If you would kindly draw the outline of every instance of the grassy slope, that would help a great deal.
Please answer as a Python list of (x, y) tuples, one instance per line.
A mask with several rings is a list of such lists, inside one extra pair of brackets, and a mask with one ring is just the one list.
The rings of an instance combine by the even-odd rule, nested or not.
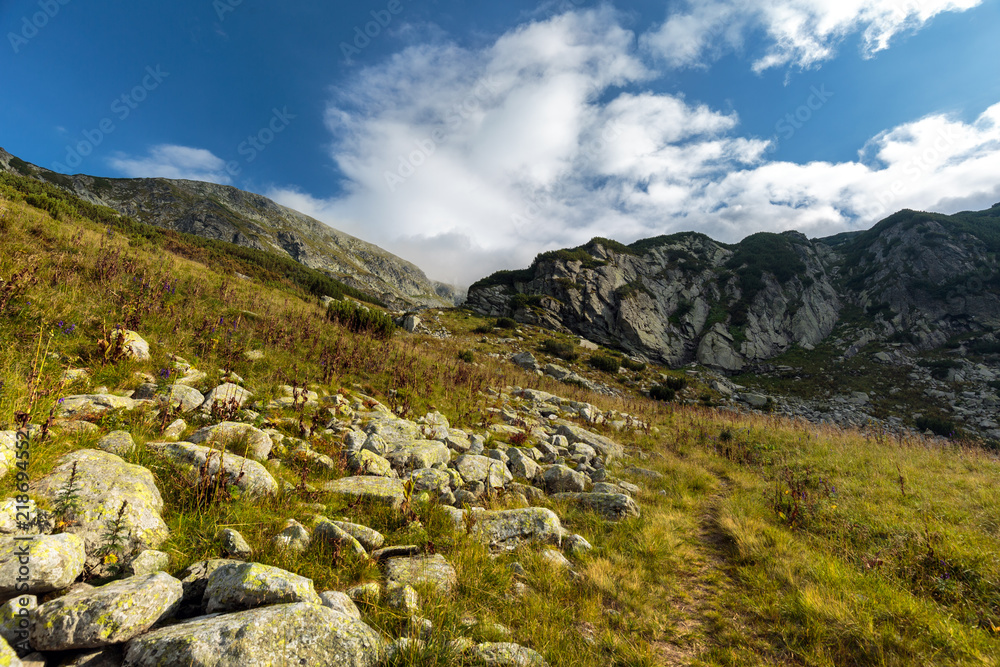
[[(523, 335), (525, 348), (541, 341), (536, 331), (482, 336), (471, 331), (484, 322), (461, 311), (444, 312), (436, 320), (456, 333), (446, 341), (406, 335), (382, 343), (352, 334), (326, 321), (314, 298), (296, 288), (239, 280), (143, 240), (108, 234), (104, 226), (65, 215), (60, 222), (24, 203), (0, 201), (0, 426), (13, 424), (17, 411), (29, 411), (34, 422), (44, 421), (56, 397), (85, 388), (58, 386), (63, 368), (90, 367), (94, 385), (133, 389), (135, 370), (157, 375), (168, 366), (167, 352), (179, 354), (211, 374), (202, 389), (217, 381), (220, 369), (233, 368), (265, 399), (285, 383), (313, 384), (321, 391), (358, 388), (415, 417), (437, 407), (459, 426), (481, 429), (499, 403), (489, 388), (532, 386), (636, 415), (655, 425), (650, 431), (616, 436), (646, 459), (638, 464), (665, 474), (654, 483), (620, 474), (641, 484), (642, 518), (611, 525), (556, 505), (568, 528), (589, 538), (597, 550), (574, 565), (580, 578), (555, 575), (530, 552), (492, 557), (450, 529), (435, 507), (417, 505), (415, 516), (342, 506), (304, 488), (257, 505), (238, 498), (202, 504), (168, 465), (140, 446), (159, 435), (161, 422), (141, 415), (109, 415), (98, 422), (103, 431), (126, 425), (141, 444), (131, 459), (152, 469), (163, 492), (171, 535), (165, 546), (176, 569), (218, 552), (213, 537), (222, 526), (238, 527), (263, 561), (313, 577), (318, 589), (341, 588), (377, 576), (372, 565), (315, 547), (295, 558), (274, 552), (268, 542), (289, 516), (306, 522), (311, 511), (299, 502), (323, 503), (329, 516), (348, 516), (383, 530), (395, 542), (431, 545), (456, 565), (460, 585), (452, 601), (425, 596), (425, 612), (438, 629), (427, 652), (399, 664), (451, 664), (444, 641), (455, 634), (500, 640), (492, 628), (459, 629), (463, 613), (510, 626), (513, 639), (540, 650), (552, 665), (757, 664), (833, 665), (996, 664), (1000, 657), (1000, 584), (998, 580), (1000, 477), (997, 460), (979, 451), (835, 430), (761, 417), (653, 403), (642, 398), (608, 399), (522, 372), (489, 354), (512, 349), (502, 335)], [(95, 344), (106, 328), (129, 321), (152, 343), (154, 361), (143, 364), (102, 364)], [(29, 475), (36, 480), (62, 453), (93, 444), (96, 437), (58, 436), (35, 446)], [(515, 580), (506, 566), (515, 559), (524, 564), (532, 591), (523, 598), (511, 597)], [(281, 475), (292, 484), (319, 484), (331, 475), (289, 466)], [(399, 631), (403, 621), (375, 608), (366, 610), (372, 624)], [(341, 443), (314, 437), (312, 448), (338, 458)], [(242, 356), (244, 349), (263, 349), (265, 358), (252, 363)], [(0, 482), (1, 498), (13, 492), (10, 475)], [(457, 360), (459, 351), (472, 351), (475, 365)], [(296, 414), (283, 429), (295, 436)]]

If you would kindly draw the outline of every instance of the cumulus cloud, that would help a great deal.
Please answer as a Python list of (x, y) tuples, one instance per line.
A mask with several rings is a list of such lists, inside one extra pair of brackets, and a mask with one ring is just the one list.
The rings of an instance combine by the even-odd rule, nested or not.
[(947, 115), (931, 115), (872, 136), (853, 161), (799, 164), (768, 159), (769, 141), (741, 135), (738, 114), (692, 103), (679, 95), (642, 91), (653, 74), (640, 56), (634, 35), (624, 28), (612, 9), (572, 12), (516, 28), (485, 48), (471, 51), (446, 42), (409, 47), (381, 65), (365, 69), (329, 102), (326, 119), (332, 138), (330, 155), (346, 179), (343, 196), (323, 201), (293, 188), (272, 188), (268, 196), (414, 261), (433, 278), (465, 285), (497, 269), (524, 266), (541, 250), (582, 244), (596, 235), (624, 241), (692, 229), (732, 243), (755, 231), (797, 229), (813, 237), (867, 227), (889, 213), (905, 207), (946, 212), (988, 206), (998, 199), (996, 174), (1000, 172), (1000, 103), (969, 123)]
[(758, 72), (777, 67), (791, 66), (809, 68), (833, 57), (840, 42), (848, 35), (861, 33), (862, 55), (866, 58), (888, 48), (891, 40), (900, 33), (921, 28), (934, 17), (945, 12), (963, 11), (980, 5), (982, 0), (711, 0), (705, 2), (689, 0), (686, 9), (672, 13), (662, 25), (642, 36), (642, 45), (674, 67), (704, 65), (725, 51), (743, 48), (746, 34), (759, 30), (765, 35), (766, 51), (753, 62), (753, 69)]
[(152, 147), (147, 156), (130, 156), (123, 153), (117, 153), (108, 160), (110, 166), (127, 177), (156, 177), (205, 181), (221, 184), (231, 184), (231, 178), (225, 170), (225, 161), (205, 149), (175, 145), (161, 144)]

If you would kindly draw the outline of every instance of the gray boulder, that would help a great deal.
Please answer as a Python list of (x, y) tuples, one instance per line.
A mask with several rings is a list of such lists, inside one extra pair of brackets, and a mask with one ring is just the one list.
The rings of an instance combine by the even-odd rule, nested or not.
[(96, 445), (98, 449), (115, 455), (121, 457), (131, 454), (135, 447), (134, 440), (129, 432), (120, 430), (111, 432), (99, 439)]
[(131, 641), (127, 649), (125, 663), (131, 667), (163, 667), (167, 665), (183, 665), (187, 667), (246, 667), (253, 665), (334, 665), (340, 667), (373, 667), (381, 662), (385, 655), (386, 643), (377, 632), (356, 618), (319, 605), (301, 602), (290, 604), (282, 604), (225, 615), (199, 618), (151, 632)]
[(483, 643), (470, 648), (465, 654), (473, 664), (481, 665), (485, 667), (547, 667), (548, 664), (540, 654), (533, 650), (514, 643)]
[(360, 500), (389, 506), (397, 510), (405, 500), (403, 484), (400, 480), (381, 477), (346, 477), (324, 484), (322, 488), (326, 492), (348, 498), (352, 500)]
[(90, 415), (99, 415), (107, 411), (119, 409), (130, 410), (134, 409), (139, 403), (133, 399), (109, 394), (91, 394), (87, 395), (76, 395), (65, 397), (56, 405), (55, 417), (70, 419)]
[(589, 480), (587, 476), (581, 473), (575, 471), (563, 465), (553, 465), (542, 474), (542, 478), (549, 493), (572, 492), (581, 492), (586, 490)]
[(0, 537), (0, 598), (6, 598), (19, 594), (40, 594), (68, 587), (82, 573), (86, 558), (84, 542), (79, 536), (67, 533), (55, 535), (38, 535), (29, 540), (17, 539), (6, 536)]
[(385, 537), (377, 531), (369, 527), (353, 523), (342, 521), (333, 521), (331, 522), (356, 539), (366, 550), (375, 550), (381, 548), (385, 542)]
[(399, 473), (425, 468), (444, 467), (450, 459), (450, 451), (445, 444), (439, 441), (429, 440), (416, 440), (400, 446), (386, 453), (385, 457)]
[(206, 613), (241, 610), (282, 603), (303, 602), (319, 605), (321, 601), (314, 589), (312, 580), (275, 567), (254, 563), (230, 563), (218, 567), (209, 576), (204, 595)]
[(154, 573), (160, 571), (165, 571), (169, 568), (170, 560), (170, 555), (162, 551), (152, 550), (144, 550), (133, 558), (129, 564), (129, 569), (133, 576), (140, 576)]
[(191, 484), (199, 483), (200, 473), (203, 465), (209, 475), (215, 478), (223, 467), (227, 485), (234, 485), (250, 496), (256, 497), (277, 493), (278, 484), (260, 463), (229, 453), (223, 454), (220, 460), (219, 450), (186, 442), (149, 442), (146, 447), (168, 458), (180, 467)]
[(155, 549), (168, 537), (168, 529), (160, 514), (163, 508), (163, 501), (151, 472), (141, 466), (129, 464), (117, 456), (103, 451), (85, 449), (72, 452), (61, 458), (57, 466), (47, 475), (32, 484), (35, 495), (54, 503), (67, 486), (75, 462), (79, 507), (66, 530), (83, 538), (88, 557), (93, 559), (95, 553), (103, 544), (108, 521), (116, 517), (125, 501), (124, 525), (128, 533), (129, 547), (136, 549)]
[(252, 549), (244, 537), (237, 530), (230, 528), (226, 528), (219, 532), (218, 539), (220, 540), (223, 555), (239, 560), (249, 560), (253, 555)]
[(367, 557), (367, 552), (358, 540), (338, 525), (330, 521), (320, 521), (316, 526), (314, 530), (314, 536), (316, 539), (332, 545), (339, 545), (341, 548), (353, 553), (358, 556)]
[(339, 591), (327, 591), (320, 593), (323, 606), (356, 619), (361, 620), (361, 613), (354, 602), (345, 592)]
[(366, 475), (392, 478), (397, 476), (396, 471), (392, 469), (392, 464), (382, 456), (367, 449), (360, 449), (362, 450), (351, 451), (348, 456), (348, 465), (350, 470), (357, 475)]
[(558, 493), (551, 496), (552, 499), (569, 501), (581, 508), (595, 513), (608, 521), (616, 521), (631, 517), (640, 517), (640, 510), (638, 505), (630, 496), (623, 494), (583, 493)]
[(416, 587), (425, 586), (430, 586), (442, 594), (449, 594), (457, 583), (456, 572), (452, 565), (440, 554), (424, 556), (393, 558), (385, 559), (384, 564), (386, 582)]
[[(505, 510), (471, 510), (471, 535), (494, 551), (503, 550), (512, 550), (524, 543), (535, 542), (558, 545), (564, 530), (558, 517), (551, 509), (536, 507)], [(466, 511), (452, 510), (458, 528), (464, 528), (466, 517)]]
[(264, 432), (248, 424), (236, 422), (222, 422), (222, 423), (200, 429), (187, 438), (188, 442), (198, 444), (224, 445), (227, 449), (237, 455), (258, 461), (266, 461), (273, 445), (271, 438)]
[(233, 406), (241, 407), (252, 397), (252, 393), (236, 384), (228, 383), (223, 383), (210, 391), (205, 397), (205, 399), (200, 408), (203, 412), (211, 412), (213, 407), (226, 408)]
[(69, 594), (46, 603), (38, 608), (30, 632), (30, 644), (39, 651), (55, 651), (97, 647), (124, 642), (145, 632), (155, 624), (171, 617), (178, 607), (183, 591), (182, 583), (164, 572), (129, 578), (98, 587)]
[(580, 442), (590, 446), (607, 461), (613, 458), (620, 458), (624, 456), (624, 447), (620, 444), (611, 439), (563, 420), (558, 420), (558, 434), (565, 436), (570, 444)]
[(511, 481), (513, 477), (505, 464), (501, 461), (480, 455), (465, 454), (459, 457), (454, 462), (454, 468), (458, 471), (465, 483), (481, 482), (490, 488), (500, 488)]

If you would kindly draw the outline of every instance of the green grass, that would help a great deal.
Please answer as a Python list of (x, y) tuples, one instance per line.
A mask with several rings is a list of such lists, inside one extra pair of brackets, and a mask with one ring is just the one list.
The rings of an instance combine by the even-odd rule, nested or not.
[[(300, 555), (276, 550), (271, 540), (289, 517), (308, 525), (313, 514), (347, 518), (379, 529), (394, 543), (418, 544), (442, 554), (457, 568), (458, 586), (450, 598), (422, 590), (422, 613), (435, 624), (426, 648), (396, 664), (456, 665), (447, 641), (455, 638), (508, 639), (493, 624), (508, 627), (511, 640), (536, 649), (555, 667), (592, 667), (677, 664), (714, 665), (990, 665), (1000, 661), (1000, 520), (1000, 464), (983, 450), (915, 438), (891, 438), (879, 431), (845, 430), (651, 400), (630, 391), (622, 398), (603, 397), (529, 373), (499, 358), (511, 351), (506, 331), (474, 332), (488, 322), (458, 308), (424, 315), (452, 333), (448, 340), (413, 334), (380, 339), (329, 320), (310, 290), (293, 282), (245, 282), (173, 250), (167, 235), (141, 240), (70, 211), (57, 220), (20, 199), (0, 197), (0, 273), (10, 297), (0, 307), (0, 427), (12, 427), (21, 412), (42, 423), (58, 397), (106, 384), (112, 391), (133, 389), (137, 372), (158, 376), (174, 352), (210, 374), (198, 389), (214, 387), (225, 368), (239, 373), (265, 403), (285, 384), (310, 387), (321, 394), (370, 395), (411, 419), (437, 408), (457, 426), (481, 433), (498, 421), (509, 386), (532, 387), (634, 416), (650, 427), (618, 432), (608, 423), (588, 426), (625, 444), (634, 457), (609, 465), (610, 475), (637, 484), (641, 516), (614, 524), (548, 499), (568, 530), (583, 535), (595, 549), (572, 563), (574, 574), (553, 570), (532, 548), (494, 556), (451, 525), (440, 509), (417, 498), (410, 513), (363, 505), (351, 506), (314, 489), (346, 471), (327, 472), (286, 460), (276, 474), (289, 487), (272, 499), (253, 500), (237, 496), (198, 501), (197, 488), (145, 445), (159, 437), (163, 421), (148, 412), (112, 413), (95, 420), (98, 435), (59, 434), (34, 446), (29, 472), (33, 480), (47, 473), (64, 453), (94, 445), (99, 435), (116, 428), (128, 428), (139, 446), (127, 459), (151, 470), (163, 497), (170, 536), (164, 546), (174, 572), (197, 560), (220, 555), (216, 535), (222, 527), (235, 527), (248, 539), (258, 561), (311, 577), (320, 591), (379, 579), (377, 567), (316, 543)], [(820, 393), (876, 382), (869, 349), (834, 369), (826, 347), (811, 354), (795, 349), (776, 362), (804, 368), (800, 383)], [(115, 363), (102, 359), (97, 343), (116, 323), (130, 322), (152, 344), (152, 361)], [(331, 418), (309, 408), (270, 415), (281, 431), (297, 438), (299, 424)], [(364, 606), (365, 621), (394, 636), (405, 631), (404, 621), (380, 606)], [(310, 447), (342, 463), (342, 444), (337, 437), (309, 436)], [(521, 324), (522, 350), (565, 338)], [(93, 380), (62, 388), (63, 369), (89, 367)], [(635, 371), (646, 387), (660, 381), (661, 367)], [(14, 476), (0, 478), (2, 498), (14, 494)], [(488, 507), (510, 507), (513, 497), (486, 498)], [(652, 470), (661, 477), (625, 470), (629, 465)], [(264, 358), (247, 359), (247, 350), (260, 350)], [(520, 563), (526, 574), (512, 574), (513, 562)], [(191, 417), (189, 432), (205, 422)], [(587, 364), (569, 364), (584, 375)], [(466, 615), (479, 621), (466, 629)]]

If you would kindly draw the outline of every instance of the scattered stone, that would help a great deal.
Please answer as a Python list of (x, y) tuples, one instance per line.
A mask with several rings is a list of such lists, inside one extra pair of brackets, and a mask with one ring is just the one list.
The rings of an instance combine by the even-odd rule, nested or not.
[(593, 547), (585, 538), (578, 534), (571, 534), (563, 540), (563, 547), (565, 552), (575, 557), (579, 557), (593, 550)]
[[(0, 533), (5, 535), (16, 534), (20, 536), (28, 535), (47, 534), (52, 532), (54, 523), (49, 513), (37, 507), (35, 501), (29, 498), (26, 502), (22, 502), (15, 498), (9, 498), (0, 504)], [(31, 518), (27, 524), (24, 520), (24, 514)]]
[(368, 582), (353, 587), (347, 590), (346, 593), (354, 603), (360, 603), (370, 605), (376, 605), (382, 596), (382, 586), (377, 582)]
[(355, 619), (361, 620), (361, 613), (353, 601), (346, 593), (339, 591), (326, 591), (319, 594), (322, 602), (322, 605), (326, 607)]
[(543, 549), (539, 554), (540, 558), (547, 563), (558, 569), (571, 569), (572, 565), (569, 560), (565, 558), (561, 552), (553, 549)]
[(204, 613), (203, 599), (208, 580), (211, 574), (220, 567), (230, 564), (237, 564), (241, 562), (228, 559), (211, 559), (196, 562), (186, 568), (178, 575), (183, 587), (183, 596), (178, 616), (182, 617), (199, 616)]
[(238, 385), (230, 383), (224, 383), (212, 389), (206, 396), (200, 408), (203, 412), (211, 412), (213, 408), (222, 409), (228, 409), (232, 406), (241, 407), (252, 397), (252, 393)]
[(275, 567), (254, 563), (229, 563), (216, 568), (209, 577), (204, 595), (206, 613), (210, 614), (219, 611), (234, 611), (281, 603), (304, 602), (319, 605), (321, 602), (313, 587), (313, 582), (309, 579)]
[(362, 476), (376, 476), (380, 477), (393, 478), (397, 477), (396, 471), (392, 469), (392, 464), (382, 456), (367, 449), (362, 449), (350, 452), (348, 459), (348, 465), (350, 470), (357, 475)]
[(167, 426), (162, 435), (163, 441), (173, 442), (178, 441), (183, 433), (187, 428), (187, 422), (182, 419), (177, 419)]
[(293, 519), (288, 519), (285, 523), (283, 528), (273, 539), (273, 543), (280, 549), (286, 549), (300, 553), (305, 552), (311, 541), (310, 533), (302, 524)]
[(273, 445), (270, 437), (262, 431), (250, 425), (237, 422), (223, 422), (219, 424), (200, 429), (187, 438), (187, 441), (196, 444), (207, 443), (211, 445), (221, 444), (237, 455), (259, 461), (266, 461)]
[(413, 491), (418, 493), (425, 491), (440, 493), (451, 486), (451, 478), (446, 471), (432, 468), (426, 468), (413, 471), (408, 478), (413, 483)]
[(55, 651), (98, 647), (127, 641), (147, 631), (150, 627), (171, 617), (179, 605), (183, 592), (183, 587), (180, 581), (163, 572), (116, 581), (87, 591), (75, 592), (43, 604), (37, 609), (30, 633), (31, 646), (41, 651)]
[[(558, 517), (553, 511), (546, 508), (532, 507), (528, 508), (490, 511), (486, 510), (469, 510), (472, 516), (468, 516), (472, 536), (493, 550), (512, 550), (525, 542), (537, 542), (558, 545), (564, 530)], [(466, 511), (456, 510), (459, 528), (463, 529), (466, 521)]]
[(552, 500), (567, 500), (584, 509), (594, 512), (603, 518), (610, 521), (617, 521), (632, 516), (636, 517), (640, 516), (639, 507), (632, 498), (624, 494), (576, 493), (558, 493), (551, 496)]
[(480, 482), (491, 488), (501, 488), (514, 478), (503, 462), (480, 455), (465, 454), (455, 460), (453, 465), (467, 484)]
[(487, 667), (547, 667), (547, 663), (542, 656), (533, 650), (513, 643), (484, 643), (475, 646), (466, 652), (466, 656), (470, 658), (473, 663)]
[(380, 561), (396, 557), (406, 557), (418, 555), (421, 551), (421, 547), (414, 545), (395, 545), (376, 550), (371, 554), (372, 560)]
[(98, 449), (115, 455), (121, 457), (131, 454), (135, 447), (134, 440), (129, 432), (120, 430), (111, 432), (99, 439), (96, 445)]
[(130, 398), (105, 393), (101, 394), (75, 395), (66, 397), (60, 400), (55, 409), (54, 416), (61, 418), (70, 418), (98, 415), (110, 410), (131, 410), (138, 406), (138, 402)]
[(545, 471), (542, 475), (546, 488), (549, 493), (571, 492), (582, 492), (586, 490), (589, 480), (586, 475), (575, 471), (563, 465), (553, 465)]
[(624, 447), (611, 439), (595, 433), (564, 420), (558, 420), (558, 433), (566, 437), (569, 443), (581, 442), (590, 446), (604, 458), (606, 462), (614, 458), (622, 458), (624, 454)]
[(415, 440), (386, 453), (385, 458), (392, 464), (393, 468), (401, 473), (419, 469), (428, 468), (444, 467), (450, 459), (450, 450), (442, 442), (430, 440)]
[(125, 663), (131, 667), (162, 667), (166, 665), (183, 665), (187, 667), (246, 667), (252, 665), (333, 665), (347, 667), (374, 667), (384, 659), (387, 645), (377, 632), (358, 619), (317, 604), (299, 603), (283, 604), (218, 616), (198, 618), (148, 633), (130, 642), (127, 649)]
[(219, 450), (186, 442), (169, 443), (165, 442), (149, 442), (146, 447), (166, 457), (182, 468), (190, 483), (196, 485), (200, 482), (202, 467), (209, 478), (215, 478), (223, 469), (227, 486), (236, 486), (244, 493), (254, 497), (278, 493), (278, 484), (260, 463), (229, 453), (222, 454), (220, 466), (220, 455)]
[(387, 582), (410, 585), (416, 587), (423, 585), (430, 585), (441, 594), (449, 594), (457, 582), (457, 576), (453, 567), (439, 554), (434, 555), (403, 558), (390, 558), (384, 561), (384, 566)]
[(141, 576), (156, 573), (154, 572), (165, 571), (169, 568), (170, 560), (170, 555), (162, 551), (152, 550), (144, 550), (137, 555), (129, 564), (129, 568), (133, 576)]
[(318, 523), (314, 530), (314, 534), (315, 538), (331, 545), (340, 545), (341, 548), (351, 552), (360, 557), (367, 557), (367, 553), (365, 549), (358, 540), (334, 522), (324, 520)]
[(252, 549), (241, 533), (234, 529), (230, 528), (226, 528), (219, 532), (218, 538), (221, 543), (221, 549), (223, 556), (239, 560), (250, 560), (253, 555)]
[(342, 521), (332, 521), (332, 523), (340, 528), (357, 540), (366, 550), (376, 550), (383, 546), (385, 542), (385, 537), (377, 531), (369, 527), (353, 523)]
[(20, 594), (0, 606), (0, 636), (14, 647), (27, 639), (30, 625), (33, 619), (33, 612), (38, 607), (36, 595)]
[(396, 612), (409, 617), (419, 614), (420, 610), (418, 593), (412, 586), (405, 584), (392, 583), (386, 586), (385, 595), (385, 603), (388, 608)]
[(353, 501), (361, 500), (389, 506), (396, 510), (400, 508), (405, 499), (405, 495), (402, 482), (396, 479), (390, 479), (382, 477), (346, 477), (327, 483), (323, 486), (323, 491), (337, 495), (345, 496)]

